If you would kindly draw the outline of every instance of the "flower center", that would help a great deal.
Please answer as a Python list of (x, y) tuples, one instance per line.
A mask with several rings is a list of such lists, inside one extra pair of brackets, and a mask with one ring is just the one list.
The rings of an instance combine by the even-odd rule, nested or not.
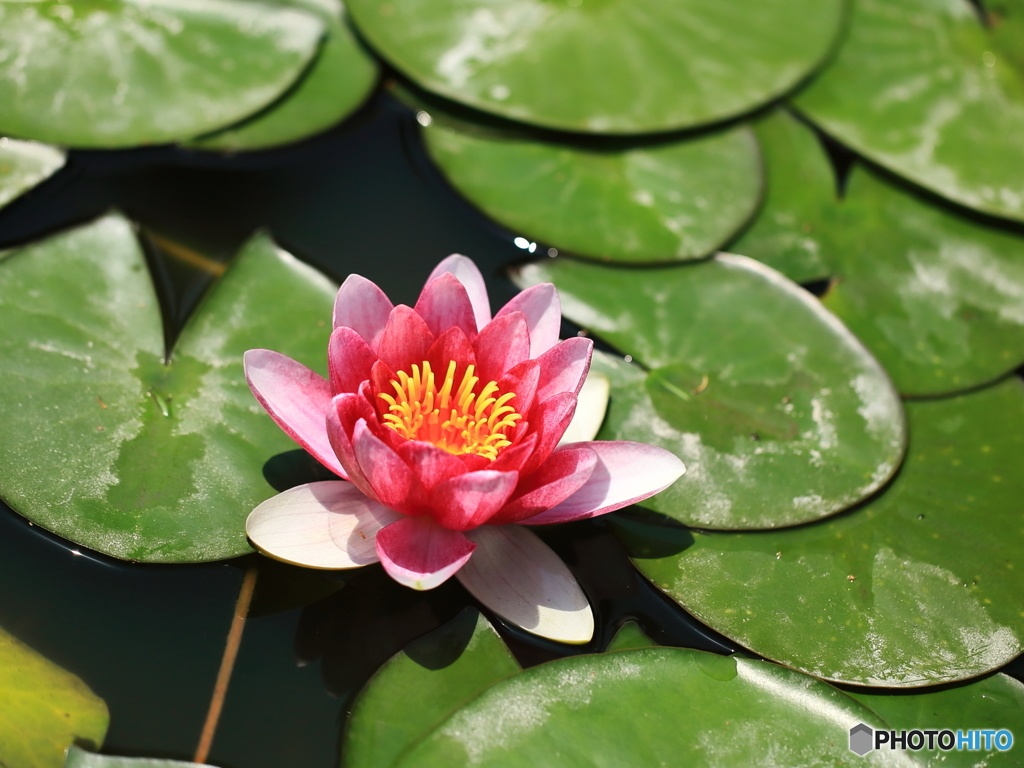
[(475, 365), (467, 365), (457, 389), (455, 385), (457, 362), (452, 360), (439, 389), (429, 362), (424, 361), (421, 366), (413, 364), (411, 374), (401, 370), (390, 383), (396, 394), (379, 393), (379, 397), (387, 403), (389, 412), (383, 416), (384, 423), (407, 439), (428, 442), (452, 454), (475, 454), (493, 460), (503, 448), (511, 444), (507, 435), (522, 417), (508, 402), (516, 396), (514, 392), (500, 393), (496, 381), (489, 382), (476, 392), (479, 377), (473, 376)]

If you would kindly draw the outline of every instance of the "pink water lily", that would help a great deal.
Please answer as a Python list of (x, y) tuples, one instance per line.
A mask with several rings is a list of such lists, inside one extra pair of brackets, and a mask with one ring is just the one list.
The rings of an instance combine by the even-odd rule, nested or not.
[[(573, 417), (590, 365), (593, 342), (580, 337), (559, 342), (560, 306), (554, 285), (537, 285), (519, 294), (492, 318), (483, 278), (471, 260), (455, 254), (441, 262), (431, 274), (414, 307), (394, 306), (375, 283), (352, 274), (338, 290), (328, 351), (329, 381), (284, 355), (268, 350), (251, 350), (244, 355), (247, 380), (256, 398), (282, 429), (342, 480), (313, 483), (288, 490), (256, 507), (247, 521), (247, 533), (256, 547), (272, 557), (314, 568), (352, 568), (379, 561), (394, 580), (416, 589), (431, 589), (455, 574), (468, 591), (503, 618), (536, 634), (567, 642), (586, 643), (593, 635), (593, 617), (587, 600), (569, 569), (527, 526), (559, 523), (602, 515), (651, 496), (672, 484), (685, 471), (679, 459), (665, 450), (641, 443), (588, 440), (559, 445)], [(596, 426), (581, 429), (592, 439)]]

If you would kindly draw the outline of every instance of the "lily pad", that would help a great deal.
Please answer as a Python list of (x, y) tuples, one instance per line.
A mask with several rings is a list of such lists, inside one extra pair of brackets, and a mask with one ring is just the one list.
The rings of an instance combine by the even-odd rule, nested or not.
[(63, 768), (183, 768), (187, 766), (195, 766), (206, 765), (184, 761), (103, 755), (87, 751), (73, 745), (68, 750), (67, 757)]
[[(885, 724), (869, 710), (827, 684), (766, 662), (675, 648), (646, 648), (605, 654), (571, 657), (534, 667), (494, 685), (466, 705), (405, 754), (397, 765), (407, 767), (485, 765), (490, 767), (564, 765), (616, 768), (676, 765), (717, 767), (765, 765), (768, 753), (771, 765), (832, 766), (848, 762), (847, 730), (860, 721), (881, 729)], [(909, 754), (872, 752), (860, 760), (866, 765), (907, 766), (916, 764)]]
[[(855, 0), (845, 41), (830, 64), (795, 99), (796, 106), (819, 127), (853, 149), (894, 172), (960, 204), (999, 216), (1024, 220), (1024, 148), (1019, 139), (1024, 133), (1024, 57), (1006, 49), (1012, 41), (984, 26), (976, 7), (968, 0)], [(1000, 7), (1010, 16), (1024, 15), (1024, 8), (1006, 3)]]
[[(962, 731), (988, 729), (995, 731), (1013, 729), (1015, 739), (1019, 738), (1020, 724), (1024, 722), (1024, 684), (1004, 674), (995, 674), (979, 680), (925, 691), (877, 692), (860, 690), (848, 692), (851, 696), (885, 719), (891, 730), (943, 730)], [(1020, 765), (1020, 749), (1001, 750), (987, 738), (989, 749), (980, 742), (978, 749), (948, 750), (937, 749), (918, 752), (918, 760), (929, 768), (1008, 768)]]
[(344, 8), (340, 0), (277, 0), (276, 4), (306, 10), (321, 17), (326, 25), (327, 33), (319, 53), (310, 68), (297, 84), (263, 112), (239, 125), (191, 142), (189, 146), (201, 149), (229, 151), (257, 150), (298, 141), (324, 131), (338, 123), (358, 108), (370, 94), (377, 80), (379, 69), (376, 61), (360, 44), (344, 19)]
[(490, 623), (474, 609), (466, 609), (452, 621), (410, 645), (384, 665), (369, 682), (355, 703), (343, 739), (342, 757), (345, 768), (384, 768), (394, 765), (402, 753), (478, 693), (506, 677), (517, 673), (522, 669)]
[(728, 3), (701, 0), (667, 3), (657, 0), (615, 2), (608, 0), (393, 0), (350, 0), (349, 7), (360, 31), (385, 58), (423, 88), (476, 108), (524, 122), (571, 131), (627, 134), (663, 131), (706, 124), (747, 112), (787, 92), (811, 72), (828, 53), (841, 25), (844, 7), (840, 0), (740, 0)]
[(898, 468), (907, 441), (901, 404), (886, 375), (860, 343), (808, 293), (757, 261), (722, 253), (709, 262), (671, 268), (624, 270), (559, 259), (529, 264), (517, 276), (521, 284), (551, 281), (559, 288), (564, 314), (635, 358), (632, 364), (596, 354), (593, 369), (610, 377), (612, 393), (607, 416), (598, 438), (633, 440), (658, 445), (678, 454), (688, 471), (676, 484), (641, 505), (688, 524), (711, 529), (771, 528), (815, 520), (855, 504), (881, 487)]
[(0, 0), (0, 133), (76, 147), (112, 148), (182, 140), (232, 124), (272, 103), (296, 81), (316, 52), (325, 27), (318, 17), (294, 9), (237, 0), (91, 0), (87, 3), (68, 3), (57, 0)]
[(647, 142), (557, 143), (544, 138), (463, 128), (432, 109), (433, 122), (423, 130), (427, 149), (452, 185), (482, 211), (512, 231), (564, 251), (603, 260), (630, 262), (662, 262), (706, 257), (734, 234), (753, 214), (759, 202), (762, 184), (760, 155), (752, 132), (743, 125), (682, 140)]
[(0, 137), (0, 208), (50, 176), (65, 165), (66, 157), (61, 150), (41, 143), (20, 141)]
[(0, 629), (0, 727), (0, 764), (8, 768), (60, 768), (64, 763), (64, 750), (75, 740), (98, 746), (103, 742), (109, 723), (109, 716), (105, 702), (95, 695), (81, 679), (58, 666)]
[(858, 165), (851, 172), (836, 228), (831, 235), (836, 245), (833, 252), (841, 277), (822, 300), (876, 355), (904, 395), (936, 395), (965, 390), (994, 380), (1024, 363), (1024, 236), (962, 217), (898, 188), (867, 167)]
[(637, 623), (633, 621), (628, 621), (615, 633), (606, 650), (610, 652), (622, 650), (629, 650), (639, 648), (654, 647), (659, 645), (652, 640), (642, 631)]
[(795, 282), (803, 283), (827, 279), (835, 273), (828, 235), (837, 205), (835, 176), (825, 152), (814, 132), (784, 109), (776, 109), (752, 123), (764, 157), (766, 181), (764, 203), (750, 227), (727, 246), (730, 251), (754, 258), (781, 272)]
[[(1024, 651), (1024, 577), (1017, 556), (1024, 544), (1019, 500), (1024, 496), (1024, 383), (1015, 377), (983, 390), (953, 398), (907, 403), (913, 441), (903, 469), (888, 488), (860, 508), (830, 520), (792, 530), (755, 533), (692, 533), (693, 544), (672, 554), (648, 558), (635, 540), (628, 546), (636, 564), (649, 579), (710, 627), (761, 655), (825, 679), (870, 686), (913, 687), (963, 680), (998, 668)], [(653, 543), (672, 533), (651, 524), (648, 535)]]
[(118, 558), (156, 562), (188, 562), (224, 559), (251, 551), (244, 534), (244, 519), (257, 504), (276, 493), (264, 476), (264, 466), (271, 457), (296, 447), (264, 413), (247, 388), (242, 370), (243, 351), (257, 347), (280, 349), (316, 369), (323, 369), (334, 286), (328, 279), (274, 246), (267, 236), (254, 237), (192, 316), (166, 363), (160, 312), (142, 252), (127, 220), (114, 215), (14, 251), (0, 262), (0, 357), (6, 361), (0, 372), (0, 495), (15, 510), (36, 523), (75, 542)]

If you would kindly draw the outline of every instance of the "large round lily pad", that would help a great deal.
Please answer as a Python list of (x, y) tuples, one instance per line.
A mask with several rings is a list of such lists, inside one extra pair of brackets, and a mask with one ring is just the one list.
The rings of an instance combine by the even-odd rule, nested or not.
[(893, 185), (865, 166), (854, 167), (831, 237), (840, 278), (822, 300), (878, 358), (904, 395), (933, 395), (961, 391), (991, 381), (1024, 363), (1024, 236), (965, 218)]
[(107, 706), (81, 679), (58, 666), (0, 629), (0, 764), (8, 768), (61, 768), (64, 764), (64, 751), (72, 742), (77, 742), (97, 747), (102, 744), (109, 722)]
[(322, 371), (335, 286), (322, 275), (275, 247), (265, 235), (252, 240), (192, 316), (166, 362), (160, 311), (143, 255), (128, 222), (114, 215), (9, 253), (0, 263), (0, 415), (0, 496), (26, 518), (77, 543), (123, 559), (163, 562), (215, 561), (250, 551), (244, 532), (244, 518), (257, 504), (276, 493), (264, 476), (264, 466), (271, 457), (296, 447), (274, 424), (248, 391), (242, 369), (243, 351), (256, 347), (276, 348)]
[(41, 143), (21, 141), (0, 137), (0, 208), (21, 194), (47, 178), (65, 165), (66, 156), (61, 150)]
[[(1010, 47), (1020, 42), (984, 26), (975, 5), (968, 0), (854, 0), (847, 39), (824, 71), (794, 100), (798, 108), (829, 134), (892, 171), (964, 205), (1000, 216), (1024, 220), (1024, 98), (1024, 56)], [(1024, 14), (1021, 4), (1001, 3), (1003, 13), (1014, 18)]]
[(641, 505), (697, 527), (730, 529), (779, 527), (814, 520), (848, 507), (874, 492), (897, 470), (906, 440), (901, 403), (884, 372), (854, 337), (809, 294), (774, 271), (748, 258), (721, 254), (709, 262), (671, 268), (624, 270), (559, 259), (527, 265), (519, 274), (520, 283), (552, 282), (559, 288), (564, 314), (632, 356), (640, 366), (595, 355), (594, 369), (609, 375), (613, 393), (599, 439), (626, 439), (655, 444), (675, 452), (687, 465), (687, 473), (670, 488)]
[(468, 128), (447, 120), (432, 109), (433, 121), (424, 131), (427, 149), (453, 186), (488, 215), (517, 234), (575, 254), (605, 260), (629, 262), (667, 262), (704, 257), (713, 252), (749, 219), (760, 201), (762, 182), (761, 162), (756, 141), (749, 128), (740, 126), (682, 140), (647, 142), (556, 143), (544, 138)]
[[(830, 680), (873, 686), (913, 687), (966, 679), (998, 668), (1024, 651), (1024, 574), (1017, 556), (1024, 544), (1020, 499), (1024, 496), (1024, 384), (1015, 377), (983, 390), (953, 398), (907, 403), (912, 440), (905, 466), (890, 486), (864, 506), (833, 519), (786, 531), (751, 533), (692, 533), (693, 544), (675, 554), (646, 558), (643, 537), (628, 544), (637, 565), (647, 577), (705, 623), (753, 651), (784, 664)], [(649, 524), (646, 535), (652, 542), (665, 539), (671, 532)]]
[(601, 133), (643, 133), (701, 125), (744, 113), (788, 91), (816, 67), (829, 50), (842, 22), (841, 0), (737, 0), (727, 3), (702, 0), (491, 0), (350, 0), (349, 7), (362, 34), (395, 66), (424, 88), (477, 108), (520, 121), (566, 130)]
[(242, 0), (94, 0), (70, 3), (57, 0), (0, 0), (0, 133), (78, 147), (122, 147), (182, 140), (235, 123), (273, 102), (298, 78), (317, 50), (325, 26), (318, 17), (298, 10)]
[(296, 85), (263, 112), (239, 125), (192, 142), (190, 146), (201, 149), (229, 151), (257, 150), (301, 140), (321, 132), (340, 122), (362, 104), (375, 86), (379, 68), (376, 61), (360, 44), (344, 20), (344, 8), (339, 0), (277, 0), (277, 4), (304, 9), (321, 17), (326, 25), (327, 33), (319, 53), (310, 68)]
[[(397, 765), (406, 768), (473, 766), (485, 765), (490, 767), (556, 765), (619, 768), (673, 765), (722, 768), (764, 765), (767, 753), (773, 765), (830, 767), (849, 761), (848, 729), (860, 722), (882, 729), (885, 724), (865, 707), (829, 685), (766, 662), (675, 648), (647, 648), (565, 658), (527, 670), (498, 683), (479, 695), (402, 756)], [(915, 765), (910, 754), (873, 752), (858, 760), (866, 765)]]

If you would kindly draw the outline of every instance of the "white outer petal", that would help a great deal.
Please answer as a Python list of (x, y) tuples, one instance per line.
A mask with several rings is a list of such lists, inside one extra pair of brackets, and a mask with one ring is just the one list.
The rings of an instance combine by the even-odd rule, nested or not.
[(580, 644), (591, 641), (594, 630), (594, 618), (587, 599), (575, 578), (558, 556), (531, 531), (519, 525), (485, 526), (466, 532), (467, 537), (478, 545), (470, 560), (456, 573), (456, 577), (471, 594), (504, 619), (536, 635), (565, 643)]
[(246, 532), (253, 544), (263, 553), (278, 560), (306, 567), (326, 569), (344, 569), (360, 567), (378, 561), (374, 540), (378, 530), (403, 516), (368, 498), (351, 483), (342, 481), (322, 481), (296, 487), (275, 496), (256, 507), (246, 520)]
[(569, 443), (590, 441), (594, 440), (604, 420), (610, 395), (610, 380), (606, 375), (595, 371), (590, 371), (577, 397), (577, 406), (573, 418), (558, 444), (560, 446)]

